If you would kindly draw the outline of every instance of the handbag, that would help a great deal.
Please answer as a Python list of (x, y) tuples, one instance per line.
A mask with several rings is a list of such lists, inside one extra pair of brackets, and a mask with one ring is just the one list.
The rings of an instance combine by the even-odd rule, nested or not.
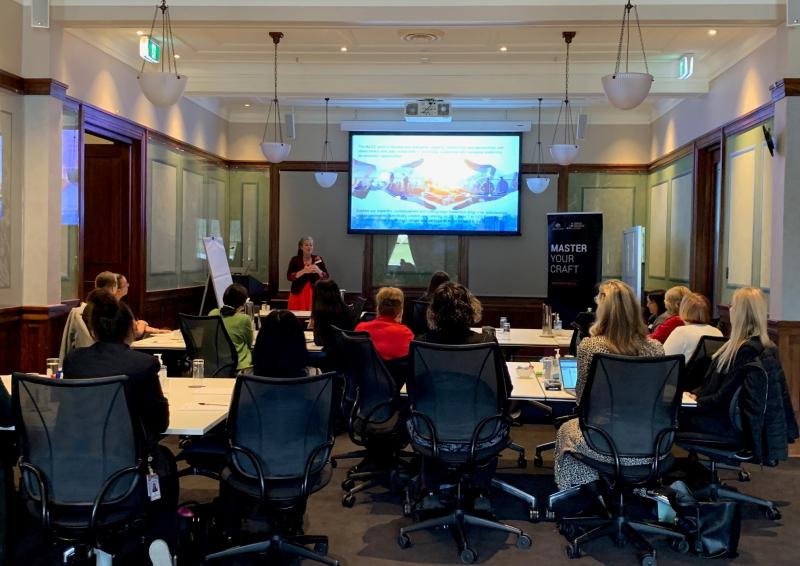
[(741, 510), (739, 502), (731, 501), (698, 501), (683, 482), (677, 481), (670, 486), (670, 502), (677, 514), (676, 525), (686, 535), (691, 551), (700, 556), (710, 558), (736, 558), (741, 531)]

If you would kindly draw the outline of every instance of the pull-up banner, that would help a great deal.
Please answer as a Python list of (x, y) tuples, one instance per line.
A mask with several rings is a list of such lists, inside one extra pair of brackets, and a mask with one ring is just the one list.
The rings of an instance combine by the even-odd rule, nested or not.
[(596, 285), (602, 278), (602, 242), (603, 220), (602, 213), (590, 212), (586, 213), (548, 213), (548, 301), (554, 313), (559, 313), (565, 329), (574, 320), (577, 313), (594, 307), (594, 297), (596, 293)]

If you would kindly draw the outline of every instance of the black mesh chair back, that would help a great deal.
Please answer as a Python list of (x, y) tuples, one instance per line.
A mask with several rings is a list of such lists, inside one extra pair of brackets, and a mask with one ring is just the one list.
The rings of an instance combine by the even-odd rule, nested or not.
[(687, 362), (683, 390), (690, 391), (700, 386), (711, 366), (713, 360), (713, 356), (728, 339), (716, 336), (702, 336), (692, 355)]
[(352, 320), (357, 322), (360, 318), (364, 310), (366, 303), (366, 298), (361, 296), (357, 296), (349, 306), (352, 313)]
[(396, 382), (375, 349), (369, 334), (362, 332), (341, 331), (340, 334), (349, 372), (358, 391), (357, 416), (366, 421), (374, 423), (382, 423), (392, 417), (396, 408), (395, 403), (399, 397), (399, 393)]
[(587, 443), (596, 451), (610, 457), (638, 457), (645, 458), (657, 456), (662, 457), (669, 453), (677, 425), (677, 414), (681, 400), (681, 380), (684, 368), (684, 357), (680, 355), (661, 357), (632, 357), (607, 354), (596, 354), (593, 359), (579, 408), (580, 425)]
[[(470, 443), (474, 431), (483, 420), (493, 416), (505, 414), (508, 396), (505, 374), (506, 366), (498, 344), (493, 342), (467, 345), (445, 345), (412, 341), (410, 347), (411, 370), (407, 387), (412, 410), (413, 427), (420, 435), (429, 436), (428, 425), (414, 413), (422, 413), (433, 423), (438, 442)], [(479, 441), (493, 437), (506, 424), (496, 419), (491, 425), (484, 427), (478, 437)]]
[(315, 474), (323, 468), (330, 451), (318, 448), (332, 441), (332, 408), (336, 400), (337, 378), (333, 372), (304, 378), (270, 378), (240, 374), (235, 385), (227, 424), (230, 443), (233, 447), (230, 457), (233, 469), (239, 474), (251, 480), (259, 480), (259, 468), (264, 479), (303, 478), (306, 464), (313, 456), (310, 472)]
[(103, 510), (132, 496), (142, 480), (143, 429), (129, 402), (130, 396), (127, 392), (128, 376), (63, 380), (13, 373), (12, 390), (13, 408), (16, 430), (19, 441), (21, 477), (23, 487), (38, 506), (46, 506), (51, 521), (58, 523), (57, 509), (70, 509), (76, 513), (86, 512), (85, 525), (74, 525), (88, 527), (93, 504), (98, 501), (98, 519)]
[(195, 316), (182, 313), (178, 315), (181, 332), (185, 342), (190, 359), (203, 358), (206, 376), (217, 377), (229, 377), (235, 373), (238, 365), (238, 355), (235, 347), (225, 327), (221, 316)]
[(427, 315), (427, 311), (430, 303), (428, 301), (420, 300), (412, 300), (412, 312), (411, 329), (415, 336), (422, 335), (428, 331)]

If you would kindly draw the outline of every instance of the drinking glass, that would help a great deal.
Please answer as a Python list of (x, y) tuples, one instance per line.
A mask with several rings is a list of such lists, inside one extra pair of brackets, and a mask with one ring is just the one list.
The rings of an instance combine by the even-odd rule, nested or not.
[(46, 371), (45, 375), (48, 377), (55, 378), (59, 376), (60, 368), (60, 362), (59, 358), (46, 358)]
[(192, 373), (193, 383), (192, 387), (203, 387), (204, 369), (204, 359), (192, 359)]

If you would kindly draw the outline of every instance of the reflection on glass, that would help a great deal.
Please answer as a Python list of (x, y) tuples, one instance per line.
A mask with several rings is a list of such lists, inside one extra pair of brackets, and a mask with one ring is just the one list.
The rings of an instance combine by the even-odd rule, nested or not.
[(62, 141), (61, 194), (61, 296), (62, 300), (66, 300), (79, 298), (78, 271), (79, 264), (78, 245), (80, 219), (79, 215), (80, 149), (78, 114), (77, 110), (65, 108), (63, 112)]
[(11, 128), (11, 115), (5, 112), (0, 112), (0, 287), (5, 288), (9, 287), (11, 282), (10, 269), (11, 224), (7, 202), (10, 196), (10, 150)]
[(458, 269), (458, 238), (454, 236), (412, 236), (400, 234), (398, 235), (377, 235), (373, 237), (373, 287), (392, 286), (411, 288), (426, 288), (434, 271), (446, 271), (456, 281)]

